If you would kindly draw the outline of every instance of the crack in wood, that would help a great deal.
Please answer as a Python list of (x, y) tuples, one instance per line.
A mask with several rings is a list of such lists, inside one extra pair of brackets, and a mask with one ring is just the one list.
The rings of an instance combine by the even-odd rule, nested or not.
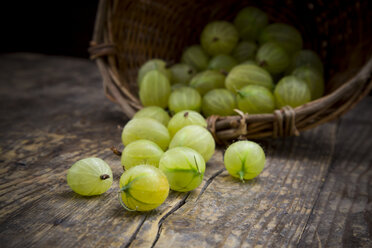
[(158, 229), (157, 234), (151, 246), (151, 248), (155, 247), (156, 244), (159, 239), (161, 233), (162, 227), (162, 225), (166, 218), (167, 218), (172, 214), (182, 207), (186, 202), (187, 199), (190, 194), (190, 192), (188, 192), (180, 202), (176, 204), (173, 208), (160, 219), (158, 225)]
[(124, 247), (124, 248), (128, 248), (135, 239), (141, 228), (146, 220), (148, 216), (148, 214), (146, 214), (144, 218), (142, 220), (137, 227), (135, 231), (131, 236), (128, 242), (127, 243)]
[(304, 226), (299, 237), (297, 241), (296, 248), (300, 247), (301, 241), (303, 237), (303, 235), (308, 227), (310, 220), (311, 217), (317, 205), (317, 203), (324, 188), (328, 178), (330, 174), (331, 169), (335, 159), (333, 156), (334, 155), (335, 147), (337, 142), (337, 138), (339, 133), (341, 121), (341, 119), (338, 119), (336, 125), (335, 129), (334, 143), (330, 154), (330, 158), (329, 165), (320, 186), (318, 190), (318, 192), (313, 202), (313, 204)]
[(201, 196), (205, 191), (210, 184), (211, 184), (213, 180), (223, 172), (225, 171), (225, 168), (223, 168), (213, 174), (207, 181), (201, 190), (196, 200), (197, 202)]

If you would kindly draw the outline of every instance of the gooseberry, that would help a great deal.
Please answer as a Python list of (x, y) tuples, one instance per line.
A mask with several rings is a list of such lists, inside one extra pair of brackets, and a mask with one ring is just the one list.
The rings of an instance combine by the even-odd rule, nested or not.
[(120, 190), (119, 199), (121, 203), (124, 208), (130, 211), (148, 211), (154, 209), (162, 204), (166, 199), (168, 195), (169, 191), (169, 184), (167, 179), (163, 172), (159, 169), (153, 166), (147, 165), (138, 165), (128, 170), (123, 173), (120, 179)]
[(207, 123), (203, 116), (199, 113), (195, 111), (189, 110), (184, 110), (175, 114), (171, 119), (168, 124), (168, 130), (171, 137), (173, 137), (176, 133), (178, 131), (182, 128), (189, 125), (199, 125), (206, 128), (207, 127)]
[(238, 64), (237, 60), (234, 58), (228, 55), (224, 54), (219, 54), (221, 55), (217, 55), (212, 58), (209, 63), (208, 68), (209, 69), (226, 72), (229, 72), (232, 68)]
[(203, 30), (201, 34), (201, 44), (203, 48), (209, 55), (228, 54), (233, 50), (237, 43), (239, 38), (238, 33), (234, 25), (228, 22), (224, 21), (213, 21), (215, 22), (208, 23)]
[(301, 79), (297, 77), (293, 76), (286, 76), (281, 79), (276, 86), (274, 91), (274, 95), (277, 107), (281, 108), (287, 105), (292, 107), (296, 107), (305, 104), (311, 100), (311, 93), (309, 88), (306, 83)]
[(319, 71), (310, 66), (302, 66), (295, 69), (291, 74), (305, 81), (310, 90), (311, 94), (311, 99), (314, 100), (320, 98), (324, 93), (324, 81), (322, 76)]
[(264, 168), (266, 159), (265, 158), (265, 154), (261, 146), (254, 142), (250, 141), (239, 141), (230, 145), (225, 152), (224, 157), (224, 163), (227, 170), (230, 175), (234, 177), (238, 178), (242, 180), (246, 179), (247, 180), (252, 179), (258, 176)]
[(322, 61), (319, 57), (314, 51), (310, 50), (301, 50), (294, 54), (292, 58), (291, 62), (287, 70), (287, 73), (290, 74), (294, 70), (297, 68), (304, 66), (309, 66), (316, 70), (322, 75), (324, 70)]
[(234, 110), (236, 107), (236, 102), (235, 95), (230, 91), (226, 89), (215, 89), (210, 91), (203, 97), (202, 106), (202, 111), (205, 116), (215, 115), (226, 116), (233, 115), (235, 114)]
[(159, 161), (164, 152), (157, 144), (149, 140), (137, 140), (128, 144), (124, 149), (121, 156), (121, 163), (123, 167), (127, 170), (137, 165), (145, 164), (150, 165), (157, 167), (159, 166)]
[(194, 110), (199, 112), (201, 107), (201, 103), (202, 99), (199, 93), (196, 89), (189, 87), (182, 87), (172, 92), (169, 98), (169, 103), (168, 103), (170, 111), (171, 111), (175, 113), (179, 112), (183, 110)]
[(253, 7), (246, 7), (238, 12), (238, 13), (234, 20), (234, 23), (239, 33), (240, 37), (244, 40), (256, 40), (261, 31), (268, 23), (268, 17), (266, 13), (257, 8)]
[(90, 157), (78, 161), (72, 165), (67, 174), (67, 182), (73, 191), (81, 195), (87, 196), (98, 195), (102, 194), (108, 190), (111, 186), (113, 181), (113, 177), (112, 172), (108, 164), (100, 158)]
[(171, 92), (171, 88), (169, 80), (161, 72), (154, 70), (145, 74), (142, 80), (140, 89), (139, 94), (140, 99), (143, 106), (158, 106), (164, 108), (168, 107), (168, 99)]
[(149, 106), (141, 109), (137, 112), (135, 114), (132, 119), (146, 117), (154, 119), (160, 122), (164, 125), (167, 126), (170, 119), (170, 117), (166, 111), (162, 108), (157, 106)]
[(206, 162), (211, 158), (214, 152), (215, 148), (215, 143), (213, 137), (209, 131), (205, 128), (201, 126), (197, 125), (188, 125), (179, 130), (173, 137), (169, 146), (170, 149), (177, 147), (188, 147), (200, 153)]
[(176, 64), (170, 67), (170, 71), (172, 72), (172, 79), (171, 83), (174, 84), (179, 84), (177, 83), (184, 84), (188, 84), (193, 76), (197, 73), (196, 69), (192, 66), (188, 64), (184, 63), (179, 63), (181, 64)]
[(158, 70), (160, 72), (165, 76), (166, 76), (169, 81), (171, 81), (171, 72), (167, 67), (167, 66), (166, 62), (160, 59), (151, 59), (141, 66), (138, 73), (138, 81), (140, 88), (141, 86), (142, 80), (145, 75), (150, 71), (154, 70)]
[(194, 88), (202, 95), (206, 94), (209, 91), (213, 89), (219, 88), (223, 88), (224, 86), (225, 78), (226, 78), (221, 72), (210, 70), (206, 70), (208, 71), (204, 71), (197, 74), (192, 78), (190, 82), (190, 86)]
[(289, 55), (290, 56), (301, 49), (303, 44), (302, 37), (299, 31), (294, 27), (287, 24), (281, 23), (274, 23), (265, 27), (260, 34), (259, 41), (261, 45), (267, 42), (277, 42), (280, 46), (284, 48)]
[(189, 110), (184, 110), (175, 114), (171, 119), (168, 124), (168, 130), (171, 137), (173, 137), (176, 133), (178, 131), (182, 128), (189, 125), (199, 125), (206, 128), (207, 127), (207, 123), (203, 116), (199, 113), (195, 111)]
[(194, 67), (196, 70), (201, 71), (206, 69), (208, 65), (209, 57), (209, 56), (203, 49), (200, 45), (195, 45), (187, 48), (183, 53), (180, 61)]
[(232, 56), (237, 59), (239, 63), (241, 63), (248, 60), (252, 60), (256, 57), (255, 56), (257, 50), (257, 46), (256, 43), (249, 41), (241, 41), (241, 42), (237, 44), (237, 45), (232, 52)]
[(142, 117), (144, 118), (136, 118), (129, 121), (124, 127), (122, 133), (122, 141), (125, 146), (136, 140), (145, 139), (155, 142), (161, 149), (166, 150), (169, 144), (170, 140), (168, 129), (162, 124), (154, 119), (148, 118)]
[(281, 46), (274, 42), (268, 42), (264, 44), (258, 49), (258, 51), (256, 57), (257, 64), (272, 74), (278, 74), (282, 72), (288, 67), (290, 59), (287, 53)]
[(190, 191), (198, 187), (202, 182), (205, 170), (205, 162), (203, 158), (199, 153), (192, 149), (187, 147), (175, 147), (165, 152), (161, 158), (159, 164), (159, 169), (166, 175), (171, 189), (176, 191), (185, 192)]
[(251, 114), (272, 113), (275, 109), (275, 100), (272, 92), (265, 87), (256, 85), (248, 85), (239, 90), (237, 96), (237, 102), (238, 108), (244, 112)]
[(229, 90), (235, 92), (248, 85), (258, 85), (263, 86), (271, 90), (272, 90), (274, 86), (272, 77), (266, 70), (256, 65), (250, 64), (242, 64), (233, 68), (228, 75), (225, 82), (225, 87)]

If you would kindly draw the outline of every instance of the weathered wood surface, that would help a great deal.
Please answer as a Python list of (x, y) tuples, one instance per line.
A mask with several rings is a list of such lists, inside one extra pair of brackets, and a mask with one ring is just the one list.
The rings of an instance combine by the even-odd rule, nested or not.
[[(255, 247), (372, 247), (372, 140), (372, 98), (366, 99), (339, 121), (326, 124), (303, 133), (300, 137), (260, 141), (267, 154), (267, 163), (263, 172), (257, 179), (244, 183), (230, 177), (223, 168), (222, 149), (218, 150), (208, 165), (204, 182), (199, 188), (189, 193), (172, 192), (166, 202), (156, 210), (146, 213), (131, 213), (122, 209), (117, 199), (118, 180), (122, 172), (119, 159), (109, 149), (113, 145), (123, 148), (120, 143), (121, 128), (127, 120), (116, 106), (105, 99), (100, 84), (101, 80), (96, 66), (89, 61), (67, 58), (25, 54), (0, 56), (0, 247)], [(114, 185), (105, 195), (94, 197), (81, 197), (69, 190), (65, 178), (67, 169), (77, 160), (89, 156), (96, 156), (104, 159), (110, 164), (114, 174)]]

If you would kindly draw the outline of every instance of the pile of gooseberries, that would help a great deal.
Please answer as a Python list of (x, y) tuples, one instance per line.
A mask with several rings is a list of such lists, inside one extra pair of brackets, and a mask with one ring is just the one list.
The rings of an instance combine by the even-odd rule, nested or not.
[(206, 117), (211, 115), (228, 116), (238, 114), (234, 109), (238, 109), (249, 114), (273, 113), (274, 109), (279, 109), (286, 105), (294, 108), (321, 97), (324, 92), (323, 65), (319, 57), (314, 51), (303, 48), (303, 39), (300, 32), (294, 27), (285, 23), (270, 23), (266, 13), (255, 7), (246, 7), (237, 13), (232, 23), (224, 20), (212, 21), (205, 26), (200, 35), (200, 44), (194, 44), (184, 49), (179, 63), (171, 65), (159, 58), (151, 59), (141, 66), (138, 78), (139, 95), (143, 106), (155, 105), (169, 110), (171, 114), (190, 109), (201, 113)]
[[(137, 80), (140, 100), (143, 106), (124, 127), (122, 133), (122, 142), (125, 146), (121, 154), (121, 162), (124, 172), (120, 178), (119, 199), (124, 208), (130, 211), (149, 211), (161, 205), (166, 199), (170, 190), (184, 192), (194, 190), (202, 184), (204, 173), (208, 168), (207, 163), (215, 151), (215, 143), (212, 135), (207, 129), (206, 117), (213, 115), (227, 116), (237, 114), (236, 108), (248, 114), (272, 113), (276, 109), (286, 106), (297, 107), (322, 96), (324, 92), (323, 65), (319, 57), (313, 50), (303, 49), (303, 40), (299, 31), (294, 27), (284, 23), (270, 23), (266, 13), (254, 7), (247, 7), (238, 12), (233, 23), (223, 20), (217, 20), (206, 24), (200, 36), (200, 43), (189, 46), (183, 52), (179, 63), (171, 65), (159, 58), (151, 59), (140, 67)], [(113, 177), (110, 167), (100, 158), (87, 158), (77, 162), (68, 170), (67, 181), (72, 190), (79, 194), (87, 196), (103, 194), (111, 187)], [(243, 181), (252, 179), (259, 175), (263, 169), (266, 161), (263, 149), (255, 141), (236, 141), (225, 150), (224, 163), (227, 171), (230, 175)]]

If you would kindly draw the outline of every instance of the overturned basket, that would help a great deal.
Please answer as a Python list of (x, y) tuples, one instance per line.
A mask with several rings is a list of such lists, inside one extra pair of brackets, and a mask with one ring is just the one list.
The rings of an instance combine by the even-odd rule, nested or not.
[(199, 35), (203, 27), (209, 22), (215, 20), (232, 20), (239, 10), (250, 5), (256, 6), (268, 13), (272, 21), (289, 23), (299, 29), (304, 38), (304, 47), (314, 49), (322, 58), (325, 66), (326, 96), (294, 109), (287, 107), (277, 110), (272, 114), (260, 114), (252, 115), (240, 113), (240, 115), (224, 117), (212, 116), (208, 118), (209, 128), (218, 143), (222, 143), (239, 138), (256, 138), (298, 135), (300, 131), (308, 129), (336, 118), (350, 109), (372, 89), (372, 37), (371, 32), (372, 17), (369, 12), (371, 8), (369, 1), (291, 1), (241, 1), (237, 0), (223, 1), (192, 1), (144, 0), (138, 1), (120, 0), (100, 0), (94, 34), (90, 49), (91, 57), (95, 59), (102, 75), (105, 92), (108, 98), (118, 104), (128, 117), (132, 117), (137, 110), (141, 108), (136, 80), (138, 68), (150, 58), (159, 58), (169, 61), (178, 61), (184, 48), (199, 42)]

